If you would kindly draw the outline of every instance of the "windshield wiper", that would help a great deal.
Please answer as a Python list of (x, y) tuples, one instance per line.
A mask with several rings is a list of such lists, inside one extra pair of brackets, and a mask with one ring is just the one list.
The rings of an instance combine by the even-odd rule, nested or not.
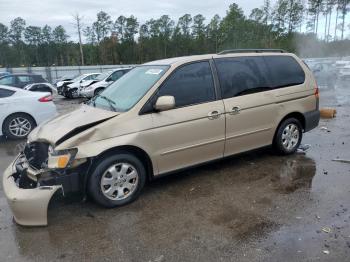
[(116, 112), (117, 111), (116, 104), (114, 101), (107, 97), (99, 94), (97, 94), (93, 99), (93, 103), (94, 107), (96, 106), (95, 102), (98, 97), (103, 99), (103, 100), (107, 101), (112, 111)]

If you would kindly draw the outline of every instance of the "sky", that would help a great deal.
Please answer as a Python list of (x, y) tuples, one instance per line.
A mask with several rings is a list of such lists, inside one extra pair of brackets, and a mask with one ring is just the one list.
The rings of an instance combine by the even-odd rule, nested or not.
[[(28, 25), (39, 26), (41, 27), (47, 24), (53, 28), (58, 25), (63, 25), (70, 36), (70, 40), (77, 41), (77, 34), (74, 25), (73, 15), (77, 13), (83, 17), (83, 26), (90, 26), (96, 19), (96, 14), (100, 11), (104, 11), (111, 15), (114, 22), (119, 15), (129, 16), (133, 15), (137, 18), (140, 24), (152, 18), (155, 19), (165, 14), (169, 15), (175, 21), (184, 14), (188, 13), (192, 15), (202, 14), (208, 19), (204, 22), (208, 23), (215, 14), (219, 14), (223, 18), (229, 5), (234, 2), (238, 4), (244, 11), (248, 17), (252, 9), (263, 5), (264, 0), (187, 0), (117, 0), (119, 1), (111, 0), (0, 0), (0, 22), (8, 26), (13, 19), (19, 16), (25, 19)], [(324, 18), (320, 17), (320, 28), (324, 28)], [(332, 17), (332, 29), (336, 19)], [(323, 34), (321, 29), (318, 35), (322, 38)], [(346, 24), (349, 24), (350, 16), (349, 14)], [(271, 0), (272, 5), (278, 0)]]
[(142, 23), (152, 18), (158, 18), (164, 14), (168, 14), (172, 19), (176, 20), (181, 16), (186, 13), (193, 15), (202, 14), (207, 18), (207, 23), (216, 14), (224, 16), (229, 5), (234, 2), (238, 4), (248, 16), (253, 8), (259, 7), (263, 4), (264, 0), (219, 0), (204, 0), (200, 1), (192, 0), (172, 0), (168, 1), (160, 0), (120, 0), (116, 1), (110, 0), (0, 0), (0, 22), (9, 26), (11, 20), (19, 16), (25, 19), (28, 25), (41, 26), (47, 24), (53, 27), (59, 25), (63, 25), (72, 39), (76, 39), (72, 15), (78, 13), (84, 17), (83, 22), (85, 26), (90, 25), (96, 18), (96, 14), (101, 10), (106, 12), (111, 15), (113, 21), (120, 15), (128, 16), (133, 15), (138, 18), (139, 22)]

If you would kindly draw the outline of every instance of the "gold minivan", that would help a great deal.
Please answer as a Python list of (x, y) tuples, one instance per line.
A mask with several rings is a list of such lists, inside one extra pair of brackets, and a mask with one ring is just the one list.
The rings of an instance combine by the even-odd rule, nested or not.
[(294, 153), (300, 145), (302, 134), (318, 126), (320, 116), (317, 84), (309, 68), (296, 55), (277, 50), (229, 50), (218, 54), (182, 57), (168, 59), (151, 62), (136, 67), (98, 95), (75, 111), (58, 117), (37, 127), (29, 136), (25, 149), (6, 170), (3, 177), (3, 188), (17, 223), (24, 225), (47, 225), (47, 206), (55, 192), (60, 191), (65, 195), (78, 191), (89, 195), (96, 203), (109, 208), (128, 204), (139, 196), (146, 181), (178, 170), (272, 144), (277, 152), (284, 155)]

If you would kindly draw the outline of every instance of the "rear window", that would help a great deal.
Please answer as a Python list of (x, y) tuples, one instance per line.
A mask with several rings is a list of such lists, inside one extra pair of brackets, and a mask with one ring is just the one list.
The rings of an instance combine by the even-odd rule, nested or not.
[(216, 59), (216, 64), (222, 91), (223, 98), (226, 98), (259, 92), (270, 89), (270, 84), (268, 80), (268, 72), (266, 66), (265, 66), (263, 57), (237, 57), (233, 58)]
[(289, 56), (266, 56), (264, 58), (267, 65), (270, 71), (271, 75), (271, 88), (278, 88), (290, 86), (303, 84), (305, 81), (305, 74), (303, 70), (294, 58)]
[(294, 58), (287, 56), (250, 56), (246, 57), (220, 58), (215, 60), (223, 98), (227, 98), (271, 90), (304, 83), (305, 79), (305, 74), (303, 70)]

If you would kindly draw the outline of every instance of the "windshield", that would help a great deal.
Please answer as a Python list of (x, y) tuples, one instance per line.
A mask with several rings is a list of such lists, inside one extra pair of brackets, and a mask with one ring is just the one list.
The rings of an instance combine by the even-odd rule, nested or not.
[(111, 85), (101, 93), (101, 95), (97, 96), (91, 100), (90, 105), (109, 110), (122, 112), (127, 111), (135, 105), (146, 93), (164, 74), (168, 70), (169, 66), (150, 66), (143, 66), (137, 67), (133, 69)]
[(70, 81), (74, 82), (77, 82), (85, 78), (87, 75), (80, 75), (75, 78)]
[(99, 75), (99, 76), (95, 78), (95, 80), (100, 81), (101, 81), (108, 77), (112, 72), (113, 71), (107, 71), (109, 72), (105, 72)]

